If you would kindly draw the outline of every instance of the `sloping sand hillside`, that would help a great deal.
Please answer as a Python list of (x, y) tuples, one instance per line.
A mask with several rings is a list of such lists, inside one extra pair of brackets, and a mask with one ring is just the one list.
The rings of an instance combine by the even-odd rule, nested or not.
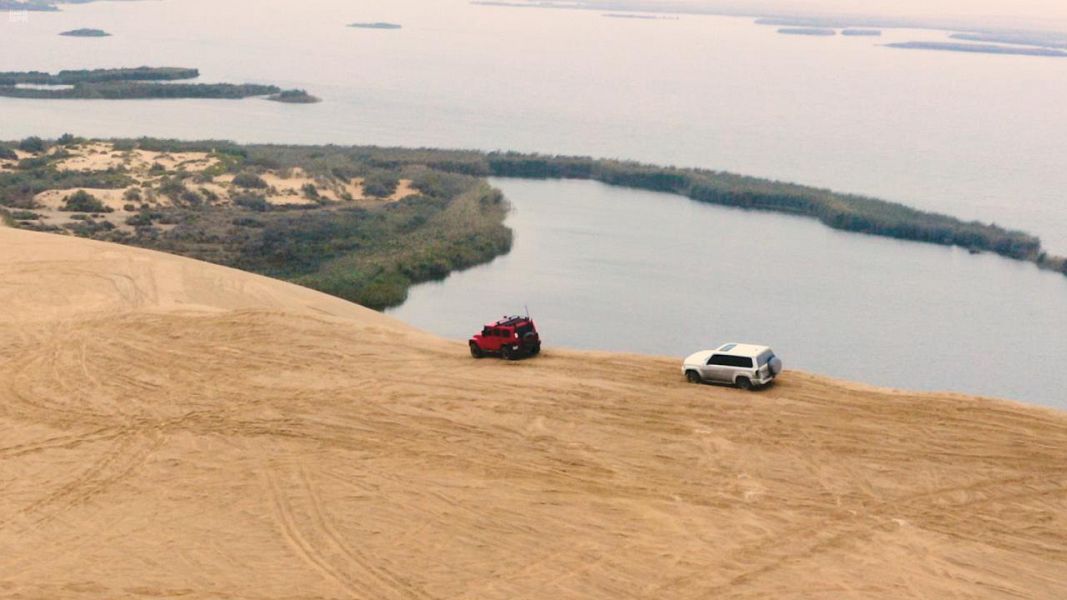
[(1067, 596), (1067, 415), (1050, 411), (959, 397), (893, 393), (789, 372), (776, 388), (758, 395), (683, 383), (673, 359), (557, 351), (521, 364), (469, 359), (464, 344), (438, 340), (375, 313), (301, 288), (193, 261), (72, 238), (0, 229), (0, 598), (526, 598), (1050, 598)]

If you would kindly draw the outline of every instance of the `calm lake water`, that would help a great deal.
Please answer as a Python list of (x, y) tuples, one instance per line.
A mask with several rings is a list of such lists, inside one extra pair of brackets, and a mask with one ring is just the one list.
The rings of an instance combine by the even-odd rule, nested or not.
[[(880, 43), (944, 38), (936, 32), (889, 31), (880, 39), (785, 37), (745, 19), (699, 16), (668, 20), (605, 19), (597, 13), (474, 6), (463, 0), (318, 0), (162, 0), (71, 5), (59, 13), (31, 13), (26, 22), (0, 14), (0, 71), (162, 65), (199, 67), (205, 81), (267, 83), (308, 89), (326, 102), (299, 107), (262, 101), (43, 101), (0, 99), (0, 140), (33, 135), (140, 136), (231, 139), (244, 142), (332, 143), (507, 149), (602, 156), (720, 169), (868, 194), (928, 209), (1032, 231), (1054, 252), (1067, 253), (1067, 151), (1067, 59), (894, 50)], [(530, 301), (544, 318), (561, 320), (551, 339), (577, 346), (676, 354), (724, 338), (760, 338), (779, 346), (791, 365), (883, 384), (976, 391), (1055, 404), (1067, 352), (1061, 315), (1067, 300), (1067, 280), (999, 259), (826, 231), (816, 224), (762, 213), (728, 217), (690, 202), (571, 183), (506, 184), (516, 206), (517, 252), (488, 268), (513, 268), (508, 277), (534, 277), (521, 254), (530, 243), (552, 239), (557, 227), (573, 227), (573, 238), (601, 242), (612, 260), (544, 265), (583, 279), (547, 278)], [(764, 277), (730, 282), (737, 295), (758, 296), (736, 320), (711, 309), (700, 317), (714, 328), (693, 331), (691, 313), (673, 309), (713, 301), (724, 284), (717, 270), (675, 280), (662, 270), (686, 244), (714, 244), (733, 235), (749, 238)], [(601, 320), (586, 283), (603, 280), (633, 293), (617, 301), (636, 307), (650, 288), (672, 302), (664, 309), (609, 313), (615, 321)], [(1008, 350), (1041, 356), (1032, 367), (1045, 382), (1001, 382), (1001, 371), (980, 379), (955, 377), (960, 368), (978, 378), (988, 358)], [(890, 348), (882, 356), (927, 356), (926, 369), (900, 369), (841, 351), (844, 339), (864, 349)], [(609, 239), (625, 235), (630, 223), (662, 223), (660, 229), (643, 232), (639, 254), (630, 254)], [(754, 315), (782, 314), (796, 338), (779, 329), (726, 329)], [(599, 223), (580, 216), (609, 192), (614, 235), (594, 229)], [(533, 216), (562, 197), (571, 222)], [(82, 26), (104, 29), (114, 37), (89, 39), (56, 35)], [(345, 23), (377, 21), (401, 23), (401, 31), (349, 29)], [(916, 344), (937, 338), (955, 356), (929, 357), (931, 347)], [(416, 302), (439, 284), (416, 290), (408, 316), (417, 320)], [(650, 330), (621, 339), (606, 332), (647, 326)], [(900, 298), (910, 289), (931, 304), (920, 312), (915, 297)], [(446, 289), (482, 272), (477, 270), (447, 280)], [(727, 218), (744, 218), (743, 228), (722, 227)], [(444, 318), (428, 326), (442, 332), (452, 324)], [(719, 261), (706, 260), (699, 268), (721, 269)], [(540, 249), (546, 258), (566, 247)], [(588, 334), (569, 324), (585, 320)]]
[(729, 341), (771, 344), (789, 367), (882, 385), (925, 390), (949, 390), (1018, 399), (1067, 408), (1064, 333), (1067, 329), (1067, 284), (1061, 275), (1039, 272), (1034, 266), (959, 250), (839, 232), (801, 218), (712, 206), (675, 195), (615, 188), (594, 182), (495, 179), (515, 207), (508, 223), (517, 231), (513, 251), (491, 263), (413, 289), (408, 301), (390, 314), (450, 338), (465, 339), (484, 321), (528, 305), (548, 345), (681, 356)]

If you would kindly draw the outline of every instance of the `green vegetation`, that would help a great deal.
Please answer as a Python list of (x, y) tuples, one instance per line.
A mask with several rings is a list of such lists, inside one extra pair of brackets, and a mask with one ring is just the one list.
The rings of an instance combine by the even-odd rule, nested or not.
[(841, 32), (843, 36), (856, 37), (879, 37), (883, 34), (880, 30), (874, 29), (845, 29)]
[(154, 67), (138, 67), (133, 68), (81, 70), (64, 70), (54, 75), (40, 71), (22, 72), (0, 72), (0, 86), (12, 86), (18, 84), (49, 85), (73, 85), (83, 83), (98, 83), (122, 81), (172, 81), (192, 79), (199, 77), (199, 70), (194, 68)]
[(265, 180), (255, 173), (249, 172), (243, 172), (236, 175), (233, 180), (234, 184), (240, 187), (252, 189), (265, 189), (269, 187)]
[(887, 47), (903, 49), (911, 49), (989, 54), (1034, 56), (1049, 57), (1067, 57), (1067, 51), (1049, 48), (1027, 47), (1013, 47), (988, 44), (955, 43), (951, 42), (926, 42), (917, 41), (913, 42), (892, 43), (886, 45)]
[(97, 213), (112, 212), (112, 210), (104, 205), (100, 200), (83, 190), (78, 190), (65, 198), (63, 207), (60, 210), (67, 212)]
[(109, 37), (112, 35), (100, 29), (83, 28), (63, 32), (58, 35), (72, 37), (83, 37), (94, 38)]
[(80, 84), (64, 89), (47, 89), (0, 86), (0, 96), (36, 99), (99, 99), (108, 100), (131, 99), (168, 99), (191, 98), (226, 99), (240, 99), (277, 93), (281, 90), (275, 86), (247, 84), (173, 84), (130, 82), (110, 82), (95, 84)]
[(58, 10), (55, 5), (56, 3), (50, 0), (0, 0), (0, 11), (54, 11)]
[(39, 153), (44, 151), (46, 147), (45, 143), (40, 137), (28, 137), (21, 141), (18, 146), (19, 150), (30, 153)]
[[(511, 249), (511, 231), (502, 225), (508, 208), (500, 193), (490, 188), (482, 178), (438, 170), (412, 161), (394, 169), (375, 164), (390, 159), (390, 151), (331, 147), (299, 147), (239, 146), (226, 142), (182, 142), (146, 139), (114, 141), (113, 151), (120, 153), (135, 149), (167, 153), (203, 152), (218, 163), (201, 174), (162, 167), (134, 173), (123, 167), (94, 172), (70, 172), (58, 167), (57, 144), (45, 141), (43, 155), (25, 169), (0, 174), (0, 204), (15, 211), (42, 210), (33, 197), (45, 190), (75, 190), (65, 198), (64, 210), (79, 211), (64, 223), (44, 219), (16, 220), (6, 213), (5, 219), (22, 228), (70, 234), (160, 250), (285, 279), (378, 309), (403, 303), (411, 284), (445, 276), (453, 271), (485, 262)], [(298, 194), (315, 200), (304, 205), (272, 204), (263, 171), (292, 172), (299, 169), (302, 175), (325, 182), (379, 181), (383, 192), (394, 193), (401, 178), (418, 192), (395, 202), (361, 203), (327, 197), (324, 187), (303, 183), (295, 186)], [(233, 174), (235, 192), (226, 203), (210, 200), (211, 190), (197, 189), (198, 181)], [(124, 189), (123, 201), (131, 204), (118, 213), (109, 214), (102, 202), (79, 188)]]
[(835, 36), (837, 32), (833, 29), (800, 27), (795, 27), (791, 28), (784, 28), (778, 29), (778, 34), (793, 35), (816, 36)]
[(267, 96), (277, 101), (294, 103), (316, 101), (304, 90), (283, 91), (279, 87), (271, 85), (218, 83), (214, 84), (188, 83), (170, 83), (199, 77), (199, 70), (191, 68), (158, 67), (139, 67), (135, 68), (60, 71), (57, 75), (40, 72), (0, 72), (0, 96), (35, 99), (167, 99), (184, 98), (239, 99), (258, 96)]
[(321, 99), (310, 94), (305, 90), (295, 90), (287, 90), (270, 96), (266, 99), (273, 101), (285, 103), (302, 104), (308, 104), (321, 102)]
[[(830, 227), (841, 230), (991, 252), (1067, 275), (1067, 259), (1045, 254), (1037, 237), (993, 225), (966, 221), (876, 199), (702, 169), (686, 169), (580, 157), (420, 149), (320, 146), (244, 146), (218, 141), (191, 142), (143, 139), (113, 141), (113, 150), (119, 153), (135, 149), (166, 154), (203, 153), (214, 162), (201, 173), (157, 165), (134, 174), (122, 167), (93, 172), (72, 172), (56, 168), (58, 145), (45, 141), (42, 155), (22, 161), (17, 171), (0, 173), (0, 204), (14, 210), (42, 212), (33, 197), (44, 190), (122, 189), (127, 208), (114, 216), (102, 215), (102, 204), (88, 204), (75, 191), (66, 204), (97, 214), (96, 218), (55, 226), (46, 219), (10, 220), (24, 228), (59, 231), (166, 251), (289, 280), (379, 309), (402, 303), (409, 285), (490, 260), (510, 248), (512, 234), (503, 224), (507, 202), (485, 182), (485, 177), (561, 178), (593, 180), (612, 185), (684, 195), (696, 201), (749, 210), (766, 210), (816, 219)], [(367, 197), (391, 198), (402, 181), (417, 193), (394, 202), (383, 200), (354, 201), (344, 189), (361, 179)], [(266, 173), (293, 184), (285, 194), (267, 185)], [(234, 176), (228, 199), (220, 200), (213, 190), (229, 180), (225, 175)]]
[(1019, 31), (1009, 32), (980, 32), (958, 33), (952, 34), (950, 38), (967, 41), (1036, 46), (1067, 50), (1067, 34), (1059, 32)]
[(365, 178), (363, 186), (364, 193), (370, 196), (381, 198), (386, 198), (391, 196), (396, 193), (399, 181), (395, 174), (385, 171), (376, 171)]
[(990, 252), (1012, 259), (1030, 261), (1048, 269), (1053, 260), (1042, 253), (1039, 239), (1029, 234), (975, 221), (968, 222), (946, 215), (918, 210), (904, 205), (861, 196), (836, 193), (828, 190), (708, 170), (652, 166), (639, 163), (578, 157), (533, 155), (514, 153), (484, 153), (460, 151), (414, 150), (393, 150), (393, 160), (377, 163), (383, 166), (396, 167), (408, 161), (416, 161), (441, 170), (480, 176), (586, 179), (620, 186), (679, 194), (697, 201), (752, 210), (764, 210), (798, 215), (816, 219), (834, 229)]

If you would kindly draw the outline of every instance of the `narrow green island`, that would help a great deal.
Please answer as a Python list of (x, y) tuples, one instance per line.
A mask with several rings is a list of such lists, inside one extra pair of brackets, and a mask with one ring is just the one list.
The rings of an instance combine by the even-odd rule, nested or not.
[(1013, 47), (988, 44), (942, 42), (915, 42), (890, 43), (885, 45), (892, 48), (973, 53), (1007, 55), (1014, 55), (1048, 57), (1067, 57), (1067, 51), (1049, 48), (1027, 47)]
[(789, 35), (817, 36), (822, 37), (836, 36), (836, 32), (834, 29), (805, 27), (788, 27), (778, 29), (778, 34)]
[(950, 38), (964, 41), (1033, 46), (1067, 50), (1067, 34), (1054, 32), (965, 32), (951, 34)]
[(60, 36), (73, 37), (97, 38), (108, 37), (112, 35), (105, 31), (99, 29), (83, 28), (62, 32), (59, 34)]
[(0, 0), (0, 11), (28, 11), (51, 12), (58, 11), (58, 7), (56, 6), (56, 2), (48, 0)]
[(696, 201), (739, 209), (769, 211), (811, 218), (839, 230), (993, 253), (1067, 275), (1067, 259), (1047, 254), (1036, 237), (1023, 232), (916, 209), (900, 204), (827, 190), (702, 169), (683, 169), (584, 157), (374, 147), (242, 145), (224, 141), (124, 140), (87, 140), (68, 135), (56, 140), (32, 138), (0, 145), (0, 214), (10, 226), (78, 236), (155, 249), (284, 279), (378, 309), (402, 304), (412, 284), (444, 277), (454, 271), (486, 262), (510, 250), (513, 233), (503, 224), (509, 208), (500, 192), (489, 187), (487, 177), (591, 180), (622, 187), (679, 194)]
[(0, 72), (0, 97), (36, 99), (85, 99), (108, 100), (139, 99), (180, 99), (197, 98), (220, 99), (240, 99), (252, 97), (263, 97), (280, 102), (299, 103), (317, 102), (319, 100), (303, 90), (285, 90), (273, 85), (216, 83), (212, 84), (183, 82), (200, 76), (199, 70), (194, 68), (155, 67), (84, 70), (67, 70), (54, 74), (39, 72)]
[(857, 37), (879, 37), (883, 34), (881, 30), (873, 29), (845, 29), (840, 33), (844, 36)]
[(397, 30), (402, 28), (403, 25), (385, 22), (374, 22), (370, 23), (352, 23), (347, 26), (351, 28), (367, 29), (390, 30)]
[(0, 0), (0, 11), (22, 11), (45, 12), (55, 12), (60, 10), (59, 5), (64, 4), (84, 4), (96, 1), (97, 0)]

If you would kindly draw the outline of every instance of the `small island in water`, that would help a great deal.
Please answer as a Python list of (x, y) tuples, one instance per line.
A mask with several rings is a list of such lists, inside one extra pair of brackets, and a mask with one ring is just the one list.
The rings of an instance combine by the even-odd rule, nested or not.
[(1067, 50), (1067, 34), (1056, 32), (1024, 32), (1014, 31), (1012, 32), (978, 32), (956, 33), (949, 36), (954, 39), (966, 41), (1043, 47)]
[(69, 37), (77, 37), (96, 38), (109, 37), (112, 35), (105, 31), (99, 29), (85, 28), (62, 32), (58, 35)]
[(946, 42), (928, 42), (917, 41), (913, 42), (890, 43), (885, 46), (893, 48), (960, 52), (990, 54), (1035, 56), (1050, 57), (1067, 57), (1067, 51), (1048, 48), (1011, 47), (988, 44), (977, 44)]
[(385, 22), (374, 22), (372, 23), (352, 23), (347, 26), (353, 28), (368, 29), (393, 30), (402, 29), (402, 25)]
[(321, 99), (308, 93), (306, 90), (298, 89), (288, 90), (268, 96), (267, 99), (272, 101), (284, 103), (297, 104), (308, 104), (321, 102)]
[(843, 36), (862, 37), (878, 37), (882, 35), (882, 31), (875, 29), (846, 29), (841, 32)]
[(200, 70), (193, 68), (151, 67), (62, 71), (57, 74), (38, 72), (0, 72), (0, 96), (33, 99), (95, 99), (99, 100), (203, 98), (214, 99), (240, 99), (252, 97), (267, 97), (272, 100), (290, 103), (306, 103), (319, 101), (304, 90), (285, 90), (273, 85), (214, 83), (169, 83), (198, 78)]
[(822, 37), (835, 36), (837, 32), (833, 29), (810, 27), (787, 27), (778, 30), (778, 34), (791, 35), (818, 36)]

